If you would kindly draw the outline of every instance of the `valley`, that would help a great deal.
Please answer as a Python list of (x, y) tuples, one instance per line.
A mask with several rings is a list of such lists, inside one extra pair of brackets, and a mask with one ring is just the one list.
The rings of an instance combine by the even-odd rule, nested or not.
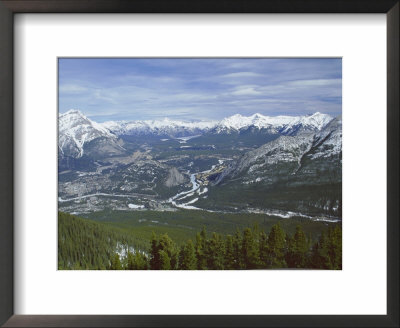
[[(317, 113), (307, 117), (267, 118), (256, 113), (251, 119), (234, 116), (217, 123), (202, 123), (198, 125), (180, 122), (181, 126), (169, 121), (153, 122), (144, 128), (144, 124), (94, 123), (77, 110), (65, 113), (60, 119), (61, 124), (59, 146), (59, 210), (82, 216), (90, 216), (93, 212), (110, 211), (160, 211), (175, 212), (184, 210), (203, 211), (210, 213), (239, 213), (243, 215), (255, 213), (278, 218), (287, 218), (299, 217), (322, 222), (341, 222), (341, 120)], [(110, 153), (110, 149), (114, 149), (119, 146), (118, 151)]]

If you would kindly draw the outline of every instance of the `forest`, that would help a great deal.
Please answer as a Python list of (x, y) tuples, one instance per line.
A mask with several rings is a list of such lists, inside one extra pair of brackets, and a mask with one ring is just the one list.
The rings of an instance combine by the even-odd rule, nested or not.
[(159, 234), (153, 233), (148, 243), (138, 243), (128, 230), (103, 223), (80, 218), (66, 213), (59, 212), (58, 219), (58, 269), (63, 270), (239, 270), (270, 269), (311, 269), (342, 270), (342, 232), (340, 224), (322, 231), (316, 241), (304, 232), (301, 225), (297, 225), (294, 234), (287, 233), (278, 221), (267, 231), (261, 230), (256, 222), (252, 226), (241, 229), (237, 228), (235, 233), (226, 235), (214, 232), (207, 232), (205, 227), (196, 233), (194, 238), (178, 244), (169, 237), (167, 233)]

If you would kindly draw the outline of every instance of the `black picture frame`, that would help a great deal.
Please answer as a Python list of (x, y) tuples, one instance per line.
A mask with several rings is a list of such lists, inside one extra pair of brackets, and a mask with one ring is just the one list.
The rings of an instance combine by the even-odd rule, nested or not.
[[(0, 147), (1, 151), (0, 162), (0, 324), (6, 327), (155, 327), (159, 326), (196, 327), (200, 326), (215, 327), (229, 326), (236, 327), (399, 327), (399, 161), (399, 0), (393, 0), (205, 0), (199, 1), (177, 0), (31, 0), (24, 1), (13, 0), (0, 0)], [(226, 316), (222, 315), (205, 316), (155, 315), (146, 316), (140, 315), (129, 316), (123, 315), (112, 316), (69, 315), (14, 315), (13, 280), (13, 197), (14, 155), (13, 139), (13, 18), (15, 13), (385, 13), (387, 17), (387, 315), (300, 315), (283, 316), (279, 315)]]

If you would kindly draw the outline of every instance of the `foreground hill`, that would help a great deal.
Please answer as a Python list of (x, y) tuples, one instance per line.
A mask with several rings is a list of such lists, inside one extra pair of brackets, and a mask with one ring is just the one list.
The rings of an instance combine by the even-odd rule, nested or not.
[(118, 252), (124, 254), (126, 249), (130, 249), (132, 251), (144, 248), (144, 245), (137, 242), (137, 239), (122, 229), (85, 219), (80, 218), (66, 213), (58, 212), (58, 269), (104, 269), (109, 268), (114, 254)]
[(103, 224), (80, 218), (64, 213), (59, 213), (58, 224), (58, 269), (82, 269), (143, 270), (147, 269), (158, 270), (217, 270), (265, 269), (300, 268), (329, 269), (341, 269), (342, 257), (341, 245), (342, 241), (340, 225), (321, 231), (316, 240), (304, 232), (302, 226), (298, 224), (292, 234), (287, 233), (281, 225), (285, 221), (277, 222), (267, 230), (262, 230), (257, 224), (237, 230), (232, 234), (207, 233), (205, 227), (197, 231), (192, 239), (187, 238), (179, 244), (166, 233), (155, 234), (153, 229), (152, 233), (144, 247), (137, 246), (135, 242), (135, 231), (107, 224)]

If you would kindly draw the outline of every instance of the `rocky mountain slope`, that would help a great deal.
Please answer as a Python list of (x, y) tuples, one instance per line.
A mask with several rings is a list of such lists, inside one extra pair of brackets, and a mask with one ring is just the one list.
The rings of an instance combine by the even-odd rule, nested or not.
[(306, 213), (316, 215), (322, 213), (336, 217), (341, 217), (341, 210), (342, 138), (341, 117), (337, 117), (321, 130), (315, 133), (305, 133), (295, 136), (282, 136), (242, 155), (239, 159), (230, 162), (225, 169), (218, 173), (210, 183), (209, 192), (206, 199), (201, 200), (196, 204), (200, 207), (229, 210), (244, 208), (265, 208)]
[(282, 136), (262, 146), (243, 155), (237, 162), (233, 162), (228, 168), (221, 173), (216, 182), (217, 184), (222, 182), (227, 179), (233, 179), (240, 175), (246, 174), (243, 179), (247, 176), (251, 181), (252, 177), (261, 182), (260, 176), (267, 172), (269, 166), (281, 163), (295, 164), (296, 169), (290, 174), (296, 174), (301, 168), (305, 159), (314, 160), (320, 158), (331, 159), (332, 161), (334, 156), (337, 161), (341, 155), (342, 136), (341, 117), (334, 119), (320, 131), (316, 133), (305, 133), (295, 136)]
[(61, 157), (81, 158), (84, 154), (93, 156), (100, 155), (105, 155), (109, 156), (122, 154), (124, 151), (122, 140), (118, 140), (117, 136), (101, 125), (91, 120), (77, 110), (71, 110), (67, 112), (59, 115), (59, 138), (58, 143), (59, 153)]

